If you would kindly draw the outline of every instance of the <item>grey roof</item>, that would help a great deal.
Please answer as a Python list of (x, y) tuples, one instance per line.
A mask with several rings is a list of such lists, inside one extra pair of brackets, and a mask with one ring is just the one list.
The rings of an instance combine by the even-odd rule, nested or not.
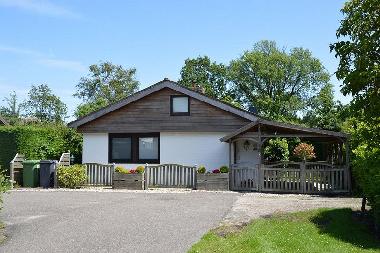
[(98, 110), (76, 120), (69, 123), (68, 126), (74, 128), (76, 128), (80, 126), (98, 118), (106, 114), (121, 108), (146, 96), (152, 93), (160, 90), (165, 88), (169, 88), (204, 102), (226, 111), (247, 119), (253, 121), (257, 120), (259, 118), (257, 116), (249, 112), (214, 99), (180, 85), (177, 83), (166, 78), (165, 79), (151, 86), (121, 100), (115, 103)]
[(0, 125), (9, 125), (9, 124), (0, 114)]
[(293, 130), (305, 133), (314, 134), (322, 136), (326, 136), (343, 138), (347, 138), (350, 136), (346, 134), (341, 132), (337, 132), (315, 128), (309, 128), (297, 125), (290, 124), (286, 123), (282, 123), (258, 118), (258, 119), (244, 126), (228, 135), (227, 135), (220, 139), (220, 141), (225, 142), (229, 141), (232, 138), (238, 135), (247, 131), (253, 127), (259, 124), (272, 126), (282, 128)]

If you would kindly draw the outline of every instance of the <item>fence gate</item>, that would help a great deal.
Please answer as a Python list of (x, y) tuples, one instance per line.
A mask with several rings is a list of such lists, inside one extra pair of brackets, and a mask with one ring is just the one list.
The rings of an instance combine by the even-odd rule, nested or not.
[(145, 168), (145, 189), (152, 187), (165, 187), (169, 188), (173, 187), (184, 188), (196, 188), (196, 168), (194, 167), (175, 164), (163, 164), (161, 165), (153, 166), (147, 165)]
[(252, 166), (246, 165), (248, 166), (241, 166), (237, 167), (233, 166), (231, 171), (230, 172), (230, 189), (232, 190), (245, 191), (257, 191), (258, 189), (258, 170), (257, 166)]
[(94, 163), (86, 163), (85, 166), (86, 166), (87, 180), (87, 185), (92, 186), (112, 186), (113, 175), (114, 169), (115, 166), (113, 164), (107, 165), (100, 164)]

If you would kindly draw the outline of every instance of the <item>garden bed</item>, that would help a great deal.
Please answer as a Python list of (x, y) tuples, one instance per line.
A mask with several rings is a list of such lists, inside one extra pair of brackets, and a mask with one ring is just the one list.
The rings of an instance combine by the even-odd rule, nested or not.
[(112, 188), (117, 189), (122, 189), (139, 190), (143, 190), (144, 188), (144, 174), (137, 173), (133, 174), (129, 174), (123, 173), (114, 172), (113, 175), (113, 181)]
[(208, 173), (204, 174), (198, 173), (197, 176), (197, 183), (196, 188), (199, 190), (203, 190), (220, 191), (229, 190), (229, 173)]

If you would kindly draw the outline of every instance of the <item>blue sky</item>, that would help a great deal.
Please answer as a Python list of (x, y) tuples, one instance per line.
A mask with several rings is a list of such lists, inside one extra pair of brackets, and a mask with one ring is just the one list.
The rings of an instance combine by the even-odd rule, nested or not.
[[(177, 80), (185, 59), (205, 55), (218, 62), (226, 63), (240, 56), (244, 50), (250, 49), (255, 42), (264, 39), (275, 40), (280, 46), (288, 48), (299, 46), (310, 49), (315, 57), (320, 59), (332, 75), (336, 69), (338, 61), (329, 50), (329, 44), (336, 40), (335, 32), (342, 17), (340, 10), (345, 1), (339, 0), (320, 0), (316, 1), (294, 0), (228, 1), (224, 0), (160, 1), (123, 1), (77, 0), (65, 1), (41, 0), (0, 0), (0, 105), (5, 104), (2, 98), (14, 90), (23, 100), (32, 84), (47, 83), (58, 96), (66, 103), (71, 114), (80, 101), (72, 97), (79, 79), (88, 73), (87, 69), (90, 64), (108, 60), (126, 67), (135, 67), (142, 89), (166, 77)], [(335, 86), (335, 96), (346, 104), (350, 99), (339, 92), (340, 82), (333, 76), (332, 81)]]

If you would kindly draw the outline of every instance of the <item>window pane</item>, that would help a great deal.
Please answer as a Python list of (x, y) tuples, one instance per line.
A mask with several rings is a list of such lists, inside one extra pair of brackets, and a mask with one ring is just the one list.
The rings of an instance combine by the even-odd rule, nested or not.
[(139, 159), (143, 160), (144, 159), (159, 159), (158, 154), (158, 137), (143, 137), (139, 138)]
[(188, 103), (188, 97), (173, 97), (173, 103), (172, 107), (173, 113), (184, 112), (186, 113), (189, 112)]
[(131, 138), (112, 138), (112, 159), (123, 159), (127, 160), (131, 159)]

